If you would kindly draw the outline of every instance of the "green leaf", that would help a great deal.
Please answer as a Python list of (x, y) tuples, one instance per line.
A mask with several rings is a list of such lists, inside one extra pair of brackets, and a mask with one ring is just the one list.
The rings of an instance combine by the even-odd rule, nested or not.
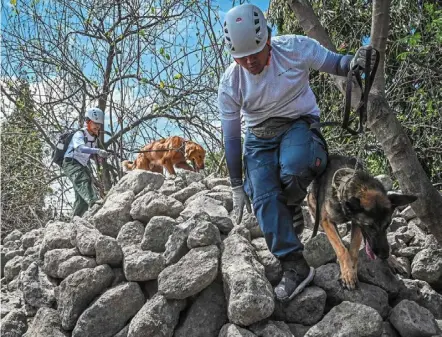
[(178, 80), (182, 78), (182, 74), (180, 73), (179, 73), (175, 75), (174, 78), (174, 79)]
[(166, 54), (165, 57), (167, 60), (170, 60), (170, 55), (168, 54)]
[(162, 46), (159, 50), (160, 55), (164, 55), (164, 49)]
[(165, 85), (166, 84), (162, 81), (160, 81), (159, 86), (161, 89), (164, 89)]

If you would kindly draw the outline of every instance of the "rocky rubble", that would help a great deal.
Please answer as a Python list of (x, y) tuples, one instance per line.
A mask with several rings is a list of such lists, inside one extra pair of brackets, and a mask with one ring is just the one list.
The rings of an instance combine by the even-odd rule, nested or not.
[[(49, 337), (252, 337), (256, 336), (301, 337), (337, 336), (366, 337), (442, 337), (442, 248), (414, 213), (411, 206), (396, 212), (388, 236), (393, 255), (391, 261), (369, 260), (362, 248), (360, 252), (358, 272), (359, 286), (355, 291), (344, 290), (339, 281), (339, 270), (334, 252), (323, 232), (311, 239), (312, 228), (311, 219), (306, 218), (306, 227), (300, 237), (305, 244), (304, 258), (316, 269), (316, 275), (311, 285), (289, 303), (274, 302), (273, 287), (283, 274), (280, 263), (268, 250), (255, 218), (246, 213), (241, 226), (235, 226), (231, 214), (233, 206), (228, 179), (207, 177), (191, 172), (180, 172), (175, 179), (165, 179), (162, 175), (145, 171), (133, 171), (124, 177), (109, 193), (103, 205), (90, 210), (83, 218), (75, 218), (69, 223), (51, 221), (43, 228), (25, 233), (14, 231), (3, 239), (1, 247), (1, 314), (2, 336)], [(346, 224), (338, 228), (345, 241), (350, 241)]]

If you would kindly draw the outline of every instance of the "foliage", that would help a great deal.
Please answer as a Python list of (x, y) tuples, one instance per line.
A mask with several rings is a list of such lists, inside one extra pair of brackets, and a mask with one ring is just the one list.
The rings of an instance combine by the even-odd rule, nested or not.
[(21, 80), (14, 111), (1, 125), (1, 201), (2, 223), (2, 236), (14, 229), (18, 229), (24, 232), (40, 226), (47, 220), (48, 210), (44, 209), (44, 200), (49, 192), (46, 182), (46, 170), (42, 164), (43, 150), (43, 142), (31, 121), (36, 117), (30, 97), (29, 85)]
[[(441, 88), (442, 76), (442, 3), (435, 1), (412, 1), (401, 0), (392, 2), (390, 13), (391, 18), (386, 57), (386, 95), (391, 107), (404, 127), (413, 144), (420, 161), (433, 183), (442, 183), (442, 147), (440, 141), (442, 134), (442, 92)], [(361, 44), (367, 43), (371, 26), (371, 1), (361, 0), (334, 0), (330, 1), (312, 0), (311, 4), (337, 49), (341, 54), (353, 54)], [(391, 173), (391, 169), (378, 143), (370, 132), (360, 138), (346, 136), (337, 128), (328, 128), (323, 130), (332, 151), (356, 155), (362, 154), (370, 169), (375, 173)], [(322, 120), (340, 120), (343, 109), (343, 98), (327, 75), (311, 72), (311, 86), (317, 97), (322, 113)], [(278, 33), (283, 34), (289, 33), (304, 34), (298, 24), (293, 12), (285, 0), (274, 0), (269, 11), (270, 21), (278, 27)]]

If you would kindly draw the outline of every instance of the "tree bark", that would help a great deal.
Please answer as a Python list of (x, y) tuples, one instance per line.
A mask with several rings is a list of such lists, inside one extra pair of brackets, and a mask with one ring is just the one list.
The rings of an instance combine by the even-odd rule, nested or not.
[[(373, 6), (371, 40), (373, 47), (379, 50), (381, 57), (376, 78), (374, 82), (369, 100), (367, 112), (367, 126), (374, 134), (381, 145), (403, 192), (418, 196), (418, 200), (413, 203), (412, 207), (416, 214), (428, 227), (430, 231), (436, 238), (438, 242), (442, 243), (442, 228), (440, 220), (442, 216), (442, 197), (432, 185), (419, 162), (411, 143), (404, 130), (389, 106), (385, 96), (385, 50), (388, 36), (390, 0), (373, 0)], [(317, 40), (326, 47), (332, 50), (336, 50), (330, 38), (316, 16), (308, 0), (289, 0), (289, 4), (298, 19), (301, 26), (307, 35)], [(338, 88), (342, 91), (342, 86), (337, 84)]]

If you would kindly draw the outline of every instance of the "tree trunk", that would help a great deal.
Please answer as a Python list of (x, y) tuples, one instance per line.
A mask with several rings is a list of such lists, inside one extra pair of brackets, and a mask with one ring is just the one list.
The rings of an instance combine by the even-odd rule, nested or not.
[[(403, 192), (418, 195), (418, 200), (413, 203), (412, 207), (416, 214), (427, 226), (438, 242), (442, 243), (442, 228), (441, 224), (442, 214), (442, 197), (432, 185), (419, 162), (416, 154), (404, 130), (385, 99), (385, 78), (384, 73), (386, 43), (388, 34), (390, 0), (373, 0), (371, 39), (373, 47), (380, 51), (381, 57), (376, 77), (369, 100), (367, 112), (367, 126), (373, 132), (383, 149)], [(327, 48), (335, 50), (330, 38), (314, 13), (310, 3), (306, 0), (289, 0), (289, 4), (298, 19), (301, 26), (307, 35), (317, 40)], [(343, 91), (343, 86), (337, 83), (339, 89)]]

